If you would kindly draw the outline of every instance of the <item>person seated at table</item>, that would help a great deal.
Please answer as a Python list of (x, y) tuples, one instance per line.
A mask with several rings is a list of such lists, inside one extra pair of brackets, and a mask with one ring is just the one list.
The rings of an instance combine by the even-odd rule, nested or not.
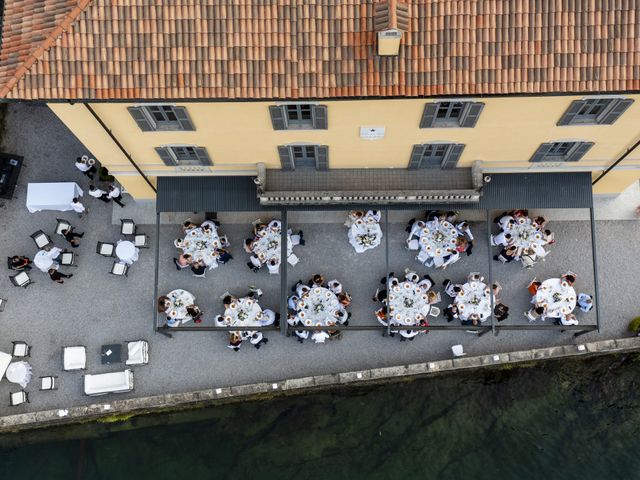
[(540, 287), (542, 283), (535, 278), (527, 285), (527, 290), (534, 298), (537, 293), (538, 288)]
[(509, 307), (503, 303), (499, 302), (494, 306), (494, 315), (497, 321), (502, 321), (509, 317)]
[(186, 253), (181, 253), (178, 258), (173, 257), (173, 260), (177, 270), (180, 270), (186, 268), (190, 266), (192, 262), (192, 257), (190, 254)]
[(281, 229), (281, 221), (277, 219), (273, 219), (273, 220), (269, 222), (268, 227), (272, 229), (274, 232)]
[(312, 278), (309, 283), (310, 288), (321, 287), (324, 285), (324, 277), (320, 274), (314, 274)]
[(342, 324), (343, 325), (348, 326), (350, 314), (345, 311), (347, 310), (339, 309), (334, 314), (334, 315), (338, 322)]
[(461, 321), (461, 324), (466, 325), (471, 325), (476, 326), (480, 324), (480, 317), (477, 313), (471, 313), (466, 321)]
[(536, 305), (528, 311), (524, 312), (524, 316), (531, 322), (532, 322), (538, 319), (545, 320), (546, 308), (541, 305)]
[(254, 273), (259, 271), (262, 266), (262, 264), (257, 256), (253, 255), (252, 255), (247, 263), (247, 265)]
[(32, 266), (31, 265), (31, 261), (28, 257), (24, 256), (13, 256), (11, 259), (11, 268), (18, 271), (23, 270), (31, 270)]
[(439, 218), (442, 214), (442, 212), (438, 211), (431, 210), (427, 210), (425, 213), (425, 218), (426, 222), (430, 222), (435, 220)]
[(381, 302), (382, 304), (386, 304), (387, 300), (387, 290), (385, 289), (379, 290), (381, 289), (377, 289), (376, 292), (372, 298), (373, 302)]
[(295, 288), (295, 291), (297, 295), (301, 298), (305, 295), (310, 291), (310, 287), (301, 283), (298, 283)]
[(223, 306), (225, 310), (229, 308), (232, 302), (233, 303), (237, 301), (237, 300), (234, 296), (230, 295), (226, 295), (223, 299)]
[(458, 216), (457, 212), (453, 211), (447, 211), (442, 217), (441, 219), (450, 223), (454, 225), (457, 220)]
[(201, 323), (202, 321), (202, 317), (203, 313), (198, 306), (194, 305), (190, 305), (186, 307), (186, 309), (187, 315), (193, 319), (194, 323)]
[(573, 272), (568, 272), (561, 276), (561, 280), (566, 282), (570, 285), (568, 286), (573, 286), (576, 280), (576, 276)]
[(192, 263), (191, 266), (191, 271), (192, 271), (194, 275), (196, 275), (200, 276), (205, 275), (206, 271), (206, 266), (204, 262), (200, 260), (197, 261)]
[(456, 246), (455, 251), (459, 253), (463, 253), (467, 250), (469, 242), (463, 237), (460, 236), (456, 238)]
[(461, 235), (466, 235), (467, 238), (472, 241), (474, 240), (474, 236), (473, 236), (469, 226), (468, 222), (464, 221), (457, 224), (456, 228)]
[(416, 330), (399, 330), (400, 336), (400, 341), (405, 341), (408, 339), (409, 341), (413, 341), (415, 337), (421, 333), (420, 331)]
[(405, 226), (405, 230), (407, 233), (411, 233), (412, 232), (412, 228), (415, 223), (418, 220), (415, 218), (413, 218), (409, 220), (406, 227)]
[(427, 274), (423, 275), (422, 279), (417, 282), (420, 287), (424, 290), (430, 290), (435, 283), (431, 277)]
[(295, 329), (294, 334), (298, 337), (297, 340), (299, 343), (303, 343), (305, 339), (308, 339), (310, 333), (306, 330), (296, 330)]
[(63, 278), (69, 278), (73, 277), (73, 274), (64, 274), (60, 272), (55, 268), (51, 268), (47, 271), (52, 281), (57, 282), (55, 283), (63, 284), (64, 282)]
[(84, 235), (84, 233), (78, 233), (74, 232), (72, 228), (67, 228), (69, 229), (63, 229), (62, 228), (61, 233), (66, 240), (70, 243), (73, 248), (77, 248), (80, 244), (80, 242), (77, 238), (82, 238)]
[(280, 263), (277, 258), (271, 258), (266, 263), (269, 273), (273, 274), (277, 274), (279, 273)]
[(427, 291), (427, 302), (430, 306), (434, 304), (439, 303), (440, 299), (438, 295), (439, 294), (432, 290)]
[(500, 261), (504, 264), (509, 263), (514, 260), (517, 256), (517, 247), (513, 246), (508, 246), (507, 248), (503, 248), (499, 254), (494, 256), (493, 259), (496, 261)]
[(419, 275), (415, 272), (407, 269), (405, 272), (405, 280), (412, 283), (417, 283), (421, 280), (420, 279)]
[(474, 272), (475, 273), (470, 273), (467, 278), (467, 281), (470, 282), (484, 282), (484, 278), (480, 273)]
[(184, 222), (183, 221), (182, 230), (184, 234), (185, 232), (185, 234), (189, 231), (193, 229), (198, 228), (198, 225), (194, 223), (189, 219)]
[(158, 298), (157, 303), (157, 310), (159, 313), (163, 313), (170, 309), (171, 305), (172, 305), (171, 301), (167, 296), (163, 295)]
[(510, 233), (502, 231), (496, 235), (494, 235), (492, 239), (494, 244), (497, 246), (507, 246), (511, 244), (512, 242), (512, 236)]
[(295, 295), (290, 295), (287, 301), (287, 305), (290, 310), (296, 311), (298, 308), (299, 297)]
[(262, 319), (258, 323), (262, 326), (271, 326), (269, 325), (279, 326), (279, 321), (280, 315), (270, 309), (265, 308), (262, 312), (263, 314)]
[(581, 311), (586, 313), (590, 311), (593, 307), (594, 306), (593, 301), (593, 297), (590, 295), (583, 293), (579, 293), (577, 301), (577, 303)]
[(458, 284), (453, 284), (450, 279), (445, 279), (443, 282), (444, 290), (446, 294), (452, 298), (456, 298), (458, 293), (462, 290), (462, 285)]
[(554, 321), (554, 323), (563, 325), (567, 326), (574, 325), (578, 325), (579, 323), (578, 319), (576, 317), (573, 313), (569, 313), (568, 315), (562, 316), (558, 319)]
[(245, 239), (243, 246), (245, 252), (251, 254), (253, 253), (254, 243), (254, 239), (250, 238), (246, 238), (248, 239)]
[(387, 319), (388, 311), (387, 306), (382, 306), (382, 307), (375, 311), (375, 314), (376, 318), (382, 325), (387, 326)]
[(256, 238), (258, 236), (259, 232), (267, 228), (267, 225), (262, 223), (258, 223), (254, 225), (253, 230), (253, 234)]
[(219, 327), (226, 327), (227, 325), (224, 320), (224, 316), (219, 314), (214, 317), (214, 326)]
[(496, 302), (499, 297), (499, 296), (502, 291), (502, 287), (498, 282), (494, 282), (492, 285), (492, 291), (493, 295), (496, 300)]
[(368, 210), (366, 214), (367, 217), (371, 217), (375, 219), (378, 223), (381, 219), (381, 211), (377, 210)]
[(217, 250), (218, 255), (217, 260), (220, 264), (225, 264), (229, 261), (233, 259), (233, 256), (225, 249), (221, 248)]
[(255, 331), (249, 338), (250, 343), (257, 349), (259, 349), (264, 342), (265, 345), (268, 341), (268, 339), (264, 337), (261, 331)]
[(337, 295), (341, 293), (342, 293), (343, 289), (342, 285), (338, 280), (334, 279), (327, 282), (327, 288), (332, 292)]
[(537, 216), (533, 221), (534, 226), (541, 230), (547, 225), (548, 221), (542, 216)]
[(454, 304), (449, 304), (443, 311), (444, 314), (447, 319), (447, 322), (451, 322), (452, 320), (457, 319), (459, 318), (459, 314), (457, 306)]
[(514, 218), (518, 218), (522, 217), (524, 218), (528, 217), (529, 213), (527, 209), (517, 209), (519, 210), (515, 210), (511, 213)]
[(555, 243), (555, 237), (554, 233), (550, 230), (546, 229), (548, 230), (544, 230), (543, 235), (543, 244), (546, 245), (551, 245)]
[(239, 349), (242, 343), (242, 337), (236, 332), (230, 332), (229, 339), (229, 344), (227, 347), (232, 349), (237, 352)]
[(349, 306), (351, 302), (351, 297), (345, 292), (344, 292), (337, 295), (337, 298), (340, 304), (345, 308)]

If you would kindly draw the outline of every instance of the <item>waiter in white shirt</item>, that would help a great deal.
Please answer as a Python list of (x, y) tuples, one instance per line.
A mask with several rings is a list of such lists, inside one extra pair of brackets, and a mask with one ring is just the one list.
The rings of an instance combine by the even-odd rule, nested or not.
[(126, 206), (122, 202), (121, 189), (114, 185), (111, 185), (109, 188), (108, 197), (112, 199), (116, 203), (122, 207)]
[(93, 197), (103, 201), (103, 202), (108, 203), (110, 202), (110, 199), (106, 191), (100, 189), (95, 187), (94, 185), (90, 185), (89, 188), (89, 195)]
[(85, 207), (79, 200), (76, 196), (72, 201), (71, 206), (70, 204), (71, 209), (75, 211), (81, 219), (88, 211)]
[(96, 169), (94, 165), (89, 163), (89, 159), (85, 154), (84, 156), (76, 158), (75, 164), (76, 168), (89, 178), (93, 180)]

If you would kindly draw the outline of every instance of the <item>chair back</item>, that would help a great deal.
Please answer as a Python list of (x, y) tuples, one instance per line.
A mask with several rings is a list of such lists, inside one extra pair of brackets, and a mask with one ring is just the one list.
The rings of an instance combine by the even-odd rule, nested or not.
[(68, 230), (72, 229), (72, 228), (71, 224), (67, 221), (63, 219), (57, 219), (57, 224), (55, 229), (55, 233), (59, 235), (63, 235), (62, 230)]
[(288, 256), (287, 261), (291, 266), (293, 266), (297, 265), (298, 262), (299, 264), (299, 257), (296, 255), (292, 253)]
[(146, 234), (136, 234), (134, 238), (134, 245), (137, 247), (143, 248), (147, 248), (147, 242), (148, 238)]
[(61, 264), (67, 266), (72, 266), (74, 265), (75, 255), (73, 252), (63, 252), (61, 255), (60, 260)]
[(16, 275), (10, 277), (11, 282), (15, 286), (21, 287), (25, 287), (32, 283), (30, 278), (28, 274), (25, 272), (21, 272)]
[(41, 230), (32, 233), (31, 237), (34, 241), (39, 249), (42, 249), (52, 243), (49, 237)]
[(134, 221), (131, 219), (121, 219), (121, 234), (126, 235), (135, 235), (136, 226)]
[(431, 306), (429, 311), (429, 315), (433, 317), (437, 317), (439, 316), (441, 311), (440, 308), (433, 306)]
[(58, 386), (57, 385), (57, 377), (55, 376), (42, 376), (44, 377), (40, 377), (40, 389), (41, 391), (50, 390), (56, 390)]
[(12, 356), (17, 357), (30, 357), (30, 347), (26, 342), (22, 341), (12, 341), (13, 346), (12, 351)]
[(21, 404), (26, 403), (30, 400), (28, 400), (28, 395), (27, 393), (23, 391), (19, 391), (19, 392), (10, 393), (10, 406), (17, 406)]
[(466, 355), (466, 354), (463, 349), (463, 346), (459, 344), (457, 345), (453, 345), (451, 348), (454, 357), (458, 357)]
[(125, 264), (116, 261), (113, 265), (110, 273), (111, 273), (118, 276), (126, 276), (127, 274), (128, 266)]
[(97, 244), (96, 253), (103, 256), (108, 257), (112, 257), (114, 256), (115, 246), (113, 243), (103, 242), (98, 241)]

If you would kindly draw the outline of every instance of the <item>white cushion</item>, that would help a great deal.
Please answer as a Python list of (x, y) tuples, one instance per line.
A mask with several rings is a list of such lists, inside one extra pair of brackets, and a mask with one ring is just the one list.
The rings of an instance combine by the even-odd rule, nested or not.
[(121, 230), (123, 234), (133, 234), (135, 228), (135, 224), (133, 223), (128, 223), (128, 222), (122, 224), (122, 230)]
[(120, 393), (133, 390), (133, 372), (128, 369), (124, 371), (92, 375), (88, 374), (84, 376), (84, 392), (88, 395), (101, 395), (109, 393)]
[(25, 272), (19, 272), (14, 278), (14, 279), (18, 285), (22, 286), (26, 284), (30, 281), (28, 274)]
[(15, 406), (24, 403), (26, 400), (26, 396), (24, 391), (18, 391), (20, 392), (11, 393), (11, 404)]
[(9, 354), (4, 352), (0, 352), (0, 381), (4, 375), (5, 372), (12, 360), (12, 355)]
[(114, 250), (114, 246), (111, 244), (102, 244), (100, 250), (100, 254), (105, 255), (112, 255)]
[(46, 234), (43, 233), (34, 238), (35, 241), (38, 247), (42, 248), (50, 243), (48, 238), (47, 238)]
[(453, 355), (456, 356), (460, 356), (464, 355), (463, 346), (458, 344), (451, 347)]
[(417, 239), (413, 239), (408, 242), (408, 249), (411, 250), (418, 250), (419, 248), (419, 242)]
[(61, 257), (61, 263), (66, 265), (70, 265), (73, 261), (73, 258), (74, 254), (70, 252), (66, 253), (63, 253)]
[(62, 230), (68, 230), (71, 226), (71, 225), (65, 222), (60, 222), (57, 226), (56, 230), (56, 234), (62, 235)]
[(134, 241), (134, 245), (137, 246), (145, 246), (146, 244), (146, 235), (136, 235)]
[(147, 364), (149, 360), (148, 355), (148, 343), (143, 340), (139, 340), (141, 341), (130, 342), (127, 344), (128, 350), (128, 358), (126, 361), (126, 365), (140, 365)]
[(112, 272), (117, 275), (123, 275), (126, 269), (126, 265), (125, 265), (121, 263), (115, 263), (113, 267), (113, 268)]
[(288, 263), (292, 266), (294, 266), (299, 262), (299, 258), (293, 253), (289, 255), (287, 259)]
[(55, 379), (52, 377), (42, 377), (41, 380), (41, 389), (44, 390), (50, 390), (54, 388), (55, 384)]
[(63, 364), (63, 370), (75, 370), (84, 369), (86, 366), (86, 348), (83, 346), (76, 346), (72, 347), (64, 347)]
[(28, 348), (28, 345), (24, 343), (15, 343), (13, 349), (13, 356), (18, 357), (22, 357), (26, 356)]

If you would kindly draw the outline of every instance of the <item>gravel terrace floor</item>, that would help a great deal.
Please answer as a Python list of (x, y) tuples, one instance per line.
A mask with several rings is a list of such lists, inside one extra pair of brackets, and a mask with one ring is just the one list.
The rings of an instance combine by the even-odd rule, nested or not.
[[(0, 297), (8, 299), (6, 310), (0, 314), (0, 350), (10, 352), (12, 340), (24, 340), (32, 346), (31, 362), (35, 377), (27, 388), (31, 404), (8, 408), (8, 395), (20, 387), (3, 379), (0, 388), (0, 415), (172, 392), (178, 392), (343, 371), (427, 361), (451, 357), (450, 346), (460, 342), (469, 354), (483, 354), (624, 336), (628, 319), (638, 314), (636, 302), (640, 263), (635, 260), (635, 246), (640, 235), (640, 221), (603, 221), (597, 223), (600, 289), (601, 333), (591, 333), (575, 340), (571, 334), (554, 331), (513, 331), (479, 337), (462, 331), (431, 333), (408, 342), (382, 337), (379, 331), (346, 332), (341, 340), (319, 345), (298, 342), (274, 332), (268, 334), (269, 342), (258, 351), (247, 344), (237, 353), (226, 348), (226, 334), (215, 332), (179, 332), (171, 339), (153, 332), (155, 225), (139, 226), (152, 239), (151, 249), (143, 251), (125, 279), (108, 274), (112, 261), (95, 254), (96, 242), (119, 240), (118, 206), (103, 203), (85, 195), (84, 200), (91, 213), (81, 220), (72, 212), (27, 212), (25, 205), (27, 182), (77, 181), (86, 192), (89, 181), (74, 168), (72, 161), (86, 150), (46, 107), (10, 106), (3, 149), (25, 156), (25, 165), (14, 200), (0, 202), (0, 247), (3, 255), (24, 254), (33, 257), (37, 249), (28, 235), (41, 228), (52, 236), (57, 217), (67, 219), (86, 235), (78, 249), (78, 267), (64, 270), (75, 274), (61, 286), (36, 269), (31, 272), (36, 283), (25, 290), (11, 286), (7, 273), (0, 277)], [(352, 325), (375, 324), (371, 297), (385, 272), (384, 245), (359, 255), (348, 245), (345, 228), (341, 222), (327, 220), (327, 214), (298, 214), (290, 227), (303, 230), (307, 244), (293, 248), (302, 261), (289, 272), (289, 286), (317, 272), (340, 280), (352, 297)], [(176, 252), (171, 243), (181, 233), (178, 224), (160, 226), (160, 294), (179, 287), (193, 292), (205, 313), (205, 325), (223, 309), (219, 297), (224, 291), (242, 295), (249, 285), (257, 285), (265, 292), (260, 304), (279, 311), (280, 277), (264, 271), (252, 273), (241, 245), (252, 229), (245, 216), (220, 215), (227, 220), (220, 229), (229, 236), (235, 260), (208, 273), (207, 279), (194, 278), (188, 270), (177, 272), (171, 260)], [(550, 223), (558, 238), (547, 260), (526, 271), (518, 264), (493, 264), (493, 277), (505, 287), (501, 299), (512, 308), (508, 324), (526, 324), (522, 312), (528, 308), (529, 296), (524, 287), (533, 276), (543, 280), (571, 270), (578, 274), (577, 291), (594, 293), (589, 222), (568, 220)], [(62, 372), (62, 345), (86, 345), (88, 357), (88, 374), (122, 370), (124, 365), (100, 365), (100, 345), (144, 338), (150, 342), (150, 365), (135, 367), (135, 391), (97, 398), (83, 396), (83, 372)], [(485, 224), (477, 221), (471, 225), (478, 242), (473, 254), (444, 271), (429, 271), (439, 289), (445, 277), (460, 283), (470, 271), (489, 273)], [(390, 269), (398, 274), (407, 267), (428, 273), (404, 247), (404, 219), (390, 224)], [(60, 387), (56, 392), (39, 392), (37, 376), (58, 375)], [(595, 312), (578, 315), (583, 324), (595, 324)], [(56, 244), (63, 247), (65, 239), (53, 237)], [(431, 323), (445, 324), (443, 316)]]

